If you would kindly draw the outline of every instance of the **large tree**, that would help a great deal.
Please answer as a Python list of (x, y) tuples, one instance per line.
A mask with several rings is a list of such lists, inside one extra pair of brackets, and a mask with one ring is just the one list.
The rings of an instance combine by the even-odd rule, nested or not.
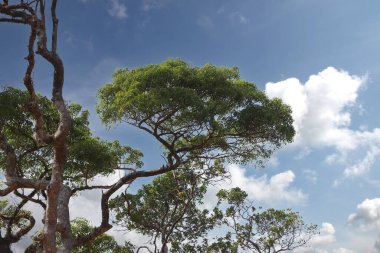
[[(122, 69), (116, 72), (112, 83), (99, 90), (98, 110), (103, 121), (107, 124), (124, 122), (147, 132), (162, 145), (164, 160), (161, 167), (140, 169), (141, 164), (138, 160), (140, 153), (116, 142), (105, 142), (93, 136), (88, 126), (88, 113), (81, 110), (80, 106), (65, 103), (62, 91), (64, 80), (64, 65), (58, 54), (58, 19), (56, 14), (57, 0), (4, 1), (0, 2), (0, 23), (13, 23), (25, 25), (31, 29), (27, 43), (26, 69), (23, 78), (26, 91), (7, 89), (2, 93), (0, 101), (0, 164), (5, 177), (5, 186), (0, 189), (0, 196), (6, 196), (13, 193), (21, 199), (16, 208), (21, 210), (23, 201), (35, 203), (42, 207), (44, 228), (35, 238), (27, 252), (67, 252), (91, 242), (111, 228), (109, 208), (109, 201), (121, 187), (131, 184), (137, 178), (154, 176), (181, 169), (194, 170), (207, 169), (228, 161), (244, 163), (254, 161), (259, 164), (268, 157), (275, 149), (292, 140), (294, 134), (290, 108), (277, 99), (270, 99), (252, 83), (240, 79), (237, 68), (222, 68), (209, 65), (193, 67), (180, 60), (169, 60), (161, 64), (132, 69)], [(69, 200), (80, 190), (104, 189), (100, 201), (102, 216), (99, 226), (93, 227), (84, 235), (73, 235), (70, 223)], [(37, 94), (32, 76), (36, 56), (40, 56), (53, 67), (50, 100)], [(126, 175), (108, 185), (91, 185), (91, 179), (97, 175), (107, 175), (121, 166), (128, 171)], [(17, 226), (17, 211), (12, 222), (5, 226)], [(52, 28), (49, 36), (49, 21)]]

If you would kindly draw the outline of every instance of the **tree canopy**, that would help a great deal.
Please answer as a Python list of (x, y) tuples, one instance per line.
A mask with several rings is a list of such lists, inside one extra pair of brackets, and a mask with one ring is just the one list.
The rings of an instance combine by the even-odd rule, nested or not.
[(170, 59), (160, 64), (153, 64), (133, 69), (120, 69), (114, 73), (112, 83), (106, 85), (99, 90), (100, 101), (97, 107), (103, 122), (110, 124), (120, 122), (125, 122), (141, 129), (154, 136), (168, 152), (168, 160), (188, 161), (200, 158), (222, 158), (232, 162), (238, 162), (259, 161), (263, 158), (268, 158), (274, 149), (285, 143), (292, 141), (294, 134), (290, 107), (283, 103), (278, 99), (270, 99), (252, 83), (240, 79), (238, 69), (234, 68), (218, 67), (208, 64), (202, 67), (193, 67), (179, 59)]

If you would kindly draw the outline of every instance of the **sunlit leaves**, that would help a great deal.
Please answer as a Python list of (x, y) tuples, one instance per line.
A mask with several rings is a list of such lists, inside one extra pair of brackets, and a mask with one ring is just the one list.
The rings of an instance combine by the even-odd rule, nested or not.
[(100, 101), (97, 107), (103, 121), (107, 124), (126, 122), (147, 131), (160, 141), (169, 152), (179, 154), (190, 159), (202, 157), (215, 158), (224, 158), (230, 161), (237, 162), (260, 161), (269, 157), (274, 148), (278, 148), (281, 144), (292, 141), (294, 134), (290, 108), (282, 103), (279, 99), (270, 99), (252, 83), (240, 79), (237, 68), (218, 67), (208, 64), (202, 67), (193, 67), (181, 60), (175, 59), (170, 59), (161, 64), (153, 64), (134, 69), (120, 69), (113, 74), (113, 82), (100, 89), (98, 94)]

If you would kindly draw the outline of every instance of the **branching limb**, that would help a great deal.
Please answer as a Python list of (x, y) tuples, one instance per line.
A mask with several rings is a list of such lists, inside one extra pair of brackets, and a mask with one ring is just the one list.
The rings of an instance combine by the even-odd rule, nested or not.
[(179, 164), (178, 163), (171, 166), (163, 166), (159, 169), (146, 171), (136, 171), (129, 174), (121, 178), (106, 191), (102, 193), (101, 202), (102, 217), (101, 224), (97, 227), (89, 234), (79, 238), (76, 238), (74, 242), (74, 247), (82, 246), (90, 242), (100, 235), (112, 228), (112, 225), (109, 223), (110, 221), (109, 200), (112, 195), (123, 186), (126, 185), (131, 184), (135, 179), (145, 177), (149, 177), (158, 175), (174, 170), (178, 168)]

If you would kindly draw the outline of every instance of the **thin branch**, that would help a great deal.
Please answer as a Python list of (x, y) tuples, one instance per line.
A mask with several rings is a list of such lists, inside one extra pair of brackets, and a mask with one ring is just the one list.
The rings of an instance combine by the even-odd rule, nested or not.
[(137, 249), (136, 253), (139, 253), (141, 249), (145, 249), (148, 250), (149, 253), (154, 253), (148, 248), (150, 247), (145, 246), (141, 246)]
[(76, 192), (85, 190), (100, 189), (109, 189), (113, 186), (94, 185), (96, 186), (87, 186), (77, 187), (71, 190), (73, 196)]
[(38, 190), (34, 190), (28, 195), (27, 196), (21, 193), (17, 190), (16, 191), (15, 189), (14, 194), (22, 199), (23, 199), (21, 203), (20, 201), (19, 207), (20, 205), (21, 207), (26, 204), (27, 201), (30, 201), (34, 203), (38, 204), (44, 209), (46, 209), (46, 204), (42, 201), (38, 199), (34, 199), (33, 196), (38, 193)]
[(52, 39), (52, 49), (51, 49), (54, 54), (56, 54), (57, 48), (57, 42), (58, 24), (58, 20), (56, 14), (56, 10), (57, 0), (53, 0), (52, 2), (51, 9), (51, 14), (53, 26)]
[(9, 23), (25, 24), (29, 24), (28, 23), (25, 19), (15, 18), (0, 18), (0, 22)]

